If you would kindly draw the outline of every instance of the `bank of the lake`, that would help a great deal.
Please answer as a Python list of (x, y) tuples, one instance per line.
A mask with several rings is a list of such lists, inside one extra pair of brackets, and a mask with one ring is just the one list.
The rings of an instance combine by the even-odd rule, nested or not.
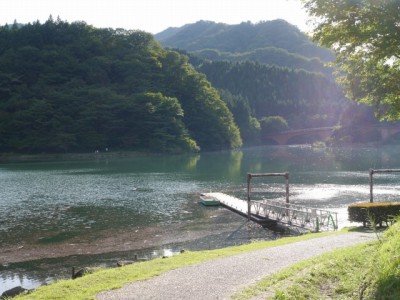
[(86, 152), (78, 153), (48, 153), (32, 154), (10, 153), (0, 153), (0, 164), (7, 163), (19, 163), (42, 162), (72, 161), (82, 161), (104, 159), (128, 158), (131, 157), (144, 157), (165, 155), (165, 154), (153, 152), (124, 151), (109, 151), (108, 149), (99, 151), (97, 150), (90, 153)]
[[(212, 299), (229, 296), (233, 291), (238, 291), (261, 277), (277, 272), (294, 263), (329, 251), (367, 241), (375, 240), (376, 237), (373, 232), (354, 232), (348, 233), (343, 232), (311, 234), (295, 237), (285, 238), (268, 242), (258, 242), (246, 245), (207, 251), (186, 252), (166, 259), (161, 258), (110, 270), (102, 270), (73, 281), (61, 281), (55, 284), (39, 288), (35, 293), (29, 295), (29, 299), (78, 299), (122, 299), (128, 297), (133, 297), (137, 292), (139, 297), (155, 299), (185, 299), (190, 295), (204, 299)], [(120, 287), (127, 283), (132, 283), (120, 290), (112, 290)], [(149, 285), (152, 287), (144, 288), (135, 284), (144, 285)], [(99, 292), (111, 290), (96, 296)]]

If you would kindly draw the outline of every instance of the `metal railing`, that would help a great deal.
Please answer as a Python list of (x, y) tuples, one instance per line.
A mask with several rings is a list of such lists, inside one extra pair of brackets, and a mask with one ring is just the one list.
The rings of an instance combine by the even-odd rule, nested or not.
[(338, 227), (338, 222), (337, 213), (331, 211), (312, 208), (294, 204), (284, 203), (274, 200), (266, 200), (251, 201), (251, 212), (264, 217), (292, 226), (310, 229), (314, 231), (336, 230)]

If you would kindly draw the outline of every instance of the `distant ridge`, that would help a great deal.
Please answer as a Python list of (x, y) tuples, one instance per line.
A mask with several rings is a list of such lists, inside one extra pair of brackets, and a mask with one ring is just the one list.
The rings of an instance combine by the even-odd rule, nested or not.
[[(319, 47), (314, 43), (302, 32), (295, 26), (284, 20), (278, 19), (279, 20), (267, 21), (254, 24), (250, 22), (245, 22), (235, 25), (231, 25), (202, 20), (192, 24), (188, 24), (178, 28), (169, 28), (155, 35), (155, 38), (164, 46), (173, 48), (177, 48), (202, 55), (202, 52), (212, 50), (224, 53), (224, 55), (220, 55), (219, 59), (226, 59), (231, 60), (228, 56), (237, 55), (243, 55), (247, 61), (252, 53), (257, 52), (257, 56), (266, 49), (270, 50), (275, 48), (274, 52), (283, 51), (292, 55), (302, 56), (307, 59), (318, 59), (322, 61), (331, 61), (334, 57), (332, 52), (327, 49)], [(256, 58), (250, 59), (258, 61)]]
[(165, 30), (157, 34), (156, 34), (158, 41), (161, 41), (166, 40), (171, 37), (178, 33), (181, 29), (182, 31), (182, 27), (170, 27)]

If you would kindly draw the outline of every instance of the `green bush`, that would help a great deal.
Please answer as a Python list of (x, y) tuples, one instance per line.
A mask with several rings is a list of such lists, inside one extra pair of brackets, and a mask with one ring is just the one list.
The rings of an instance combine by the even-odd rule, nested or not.
[(358, 203), (348, 206), (349, 221), (354, 222), (362, 222), (364, 226), (372, 221), (376, 224), (382, 225), (383, 221), (387, 224), (392, 221), (395, 216), (400, 215), (400, 202), (380, 202), (376, 203)]

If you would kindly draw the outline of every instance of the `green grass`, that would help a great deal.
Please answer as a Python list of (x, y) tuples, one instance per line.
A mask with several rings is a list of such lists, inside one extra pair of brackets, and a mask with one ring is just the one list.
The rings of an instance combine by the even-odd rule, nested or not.
[(400, 299), (400, 218), (398, 218), (396, 223), (390, 227), (388, 231), (385, 234), (384, 238), (379, 247), (375, 264), (371, 268), (375, 276), (372, 282), (375, 292), (376, 299)]
[(264, 279), (254, 285), (250, 286), (234, 295), (233, 299), (248, 299), (257, 296), (267, 299), (292, 300), (309, 299), (400, 299), (400, 218), (397, 223), (390, 227), (378, 241), (372, 242), (334, 251), (306, 261), (301, 262)]
[(30, 294), (18, 297), (15, 299), (80, 299), (93, 299), (96, 294), (102, 291), (120, 288), (126, 283), (149, 278), (170, 270), (218, 258), (255, 250), (282, 245), (294, 242), (316, 238), (328, 235), (345, 233), (345, 230), (344, 232), (307, 234), (302, 236), (284, 238), (272, 241), (258, 242), (240, 246), (230, 247), (222, 249), (203, 251), (188, 252), (165, 259), (160, 258), (145, 262), (137, 263), (119, 268), (107, 269), (103, 269), (96, 272), (74, 280), (61, 280), (55, 283), (45, 286), (39, 288)]
[(291, 267), (264, 279), (255, 285), (247, 288), (234, 296), (233, 299), (249, 299), (254, 296), (262, 294), (265, 299), (327, 299), (359, 299), (359, 291), (360, 283), (364, 281), (369, 271), (370, 263), (368, 258), (376, 251), (377, 243), (367, 243), (369, 244), (358, 245), (350, 248), (342, 249), (305, 261), (298, 263)]

